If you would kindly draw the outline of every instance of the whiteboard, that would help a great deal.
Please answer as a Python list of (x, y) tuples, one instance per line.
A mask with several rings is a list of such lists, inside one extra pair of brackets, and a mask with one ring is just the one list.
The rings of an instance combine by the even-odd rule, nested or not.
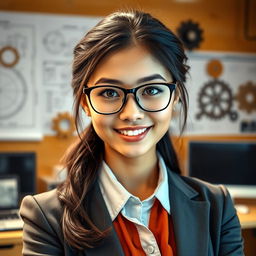
[[(187, 125), (185, 132), (186, 135), (249, 135), (256, 136), (256, 55), (250, 54), (219, 52), (194, 51), (187, 54), (189, 59), (188, 63), (191, 68), (189, 74), (186, 84), (189, 96), (189, 107)], [(221, 63), (222, 71), (218, 77), (213, 77), (207, 70), (208, 63), (213, 60), (217, 60)], [(171, 131), (177, 134), (180, 130), (180, 119), (176, 118), (171, 124)]]
[(88, 30), (98, 23), (101, 17), (86, 17), (53, 15), (7, 12), (0, 12), (0, 50), (9, 47), (18, 51), (18, 63), (10, 67), (6, 67), (6, 63), (11, 62), (13, 57), (13, 52), (7, 50), (2, 52), (0, 56), (2, 63), (0, 63), (0, 140), (34, 140), (41, 139), (43, 135), (50, 135), (54, 134), (52, 127), (52, 120), (58, 113), (67, 112), (72, 113), (71, 69), (73, 49), (76, 44)]

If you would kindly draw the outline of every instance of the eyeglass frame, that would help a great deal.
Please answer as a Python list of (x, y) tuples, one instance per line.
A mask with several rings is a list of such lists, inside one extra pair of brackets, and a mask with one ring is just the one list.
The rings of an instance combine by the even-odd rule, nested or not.
[[(125, 89), (125, 88), (113, 85), (103, 85), (88, 87), (84, 86), (83, 89), (83, 94), (87, 95), (89, 99), (90, 104), (94, 111), (99, 114), (106, 115), (110, 115), (115, 114), (121, 111), (125, 105), (127, 101), (127, 95), (131, 93), (132, 94), (134, 95), (134, 99), (138, 107), (144, 111), (149, 112), (158, 112), (162, 111), (168, 107), (170, 103), (172, 95), (175, 90), (177, 86), (176, 81), (171, 82), (173, 83), (169, 83), (157, 82), (144, 84), (134, 88), (129, 89)], [(104, 113), (100, 112), (94, 108), (93, 104), (92, 104), (90, 95), (91, 91), (95, 88), (102, 88), (105, 87), (116, 88), (122, 90), (124, 93), (123, 102), (121, 106), (117, 111), (110, 113)], [(169, 100), (166, 106), (166, 107), (163, 108), (159, 110), (147, 110), (142, 107), (139, 103), (136, 96), (136, 92), (142, 87), (149, 85), (164, 85), (168, 87), (170, 91), (170, 95)]]

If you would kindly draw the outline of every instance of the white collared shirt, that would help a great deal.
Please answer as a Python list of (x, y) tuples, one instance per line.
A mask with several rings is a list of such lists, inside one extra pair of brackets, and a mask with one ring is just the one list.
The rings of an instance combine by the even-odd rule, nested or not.
[(161, 255), (155, 238), (152, 232), (148, 228), (150, 213), (152, 207), (156, 197), (160, 202), (161, 204), (170, 215), (170, 210), (169, 191), (167, 171), (165, 164), (161, 156), (158, 153), (159, 167), (159, 177), (158, 184), (154, 192), (151, 196), (146, 199), (142, 201), (137, 197), (128, 192), (125, 188), (117, 179), (109, 167), (104, 161), (99, 175), (99, 182), (100, 188), (108, 210), (112, 221), (115, 219), (120, 212), (126, 218), (130, 221), (134, 223), (138, 231), (141, 243), (143, 249), (147, 255)]

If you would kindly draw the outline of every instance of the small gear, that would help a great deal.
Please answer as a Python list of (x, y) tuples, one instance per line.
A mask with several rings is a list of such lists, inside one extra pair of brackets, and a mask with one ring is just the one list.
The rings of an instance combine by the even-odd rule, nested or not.
[(199, 48), (200, 43), (203, 41), (203, 36), (202, 38), (203, 31), (199, 26), (199, 24), (192, 21), (193, 20), (189, 20), (181, 23), (177, 30), (178, 35), (188, 50), (192, 50), (196, 48)]
[(58, 137), (65, 138), (72, 136), (72, 135), (75, 130), (75, 126), (73, 117), (70, 113), (66, 112), (62, 113), (60, 113), (52, 120), (53, 124), (52, 125), (52, 129), (56, 131)]
[(217, 59), (214, 59), (210, 60), (207, 64), (207, 72), (211, 77), (216, 78), (220, 77), (220, 75), (221, 75), (223, 71), (223, 67), (222, 63), (218, 60)]
[(252, 84), (254, 83), (250, 81), (240, 86), (239, 87), (238, 92), (235, 98), (238, 102), (238, 106), (240, 110), (243, 110), (247, 112), (247, 113), (251, 113), (252, 111), (256, 111), (256, 84)]
[(233, 101), (232, 91), (231, 90), (227, 84), (219, 80), (215, 79), (205, 84), (201, 90), (199, 94), (198, 102), (200, 110), (200, 112), (196, 116), (197, 119), (199, 119), (204, 115), (210, 118), (210, 119), (214, 119), (217, 120), (222, 118), (227, 115), (229, 116), (231, 121), (233, 121), (237, 120), (238, 114), (235, 112), (230, 109), (232, 109)]
[[(17, 49), (11, 46), (6, 46), (1, 49), (0, 50), (0, 64), (7, 68), (11, 68), (15, 66), (18, 62), (20, 58), (20, 57), (19, 53)], [(6, 54), (7, 58), (5, 56)]]

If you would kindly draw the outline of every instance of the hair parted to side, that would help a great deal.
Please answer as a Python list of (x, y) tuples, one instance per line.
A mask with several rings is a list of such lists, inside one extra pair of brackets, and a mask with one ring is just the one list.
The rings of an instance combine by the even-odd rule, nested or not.
[[(83, 86), (86, 86), (91, 76), (102, 59), (109, 54), (132, 45), (140, 45), (144, 47), (167, 68), (175, 80), (176, 80), (184, 115), (182, 130), (184, 129), (187, 116), (188, 98), (186, 89), (184, 85), (189, 67), (186, 64), (187, 59), (181, 41), (163, 24), (158, 20), (147, 13), (134, 10), (132, 11), (121, 11), (113, 13), (105, 18), (87, 33), (75, 47), (74, 52), (72, 79), (72, 83), (74, 98), (74, 110), (77, 129), (79, 131), (81, 102), (83, 99)], [(77, 142), (68, 153), (66, 157), (66, 166), (68, 170), (68, 176), (66, 180), (58, 189), (58, 196), (63, 206), (64, 211), (62, 221), (62, 225), (65, 241), (74, 248), (80, 250), (87, 247), (91, 248), (96, 246), (108, 235), (108, 231), (99, 230), (92, 222), (85, 206), (86, 198), (90, 190), (94, 185), (97, 180), (97, 172), (100, 166), (104, 151), (104, 143), (97, 135), (91, 124), (79, 137)], [(180, 170), (175, 152), (167, 132), (157, 145), (157, 149), (160, 153), (165, 161), (166, 164), (173, 172), (180, 173)]]

